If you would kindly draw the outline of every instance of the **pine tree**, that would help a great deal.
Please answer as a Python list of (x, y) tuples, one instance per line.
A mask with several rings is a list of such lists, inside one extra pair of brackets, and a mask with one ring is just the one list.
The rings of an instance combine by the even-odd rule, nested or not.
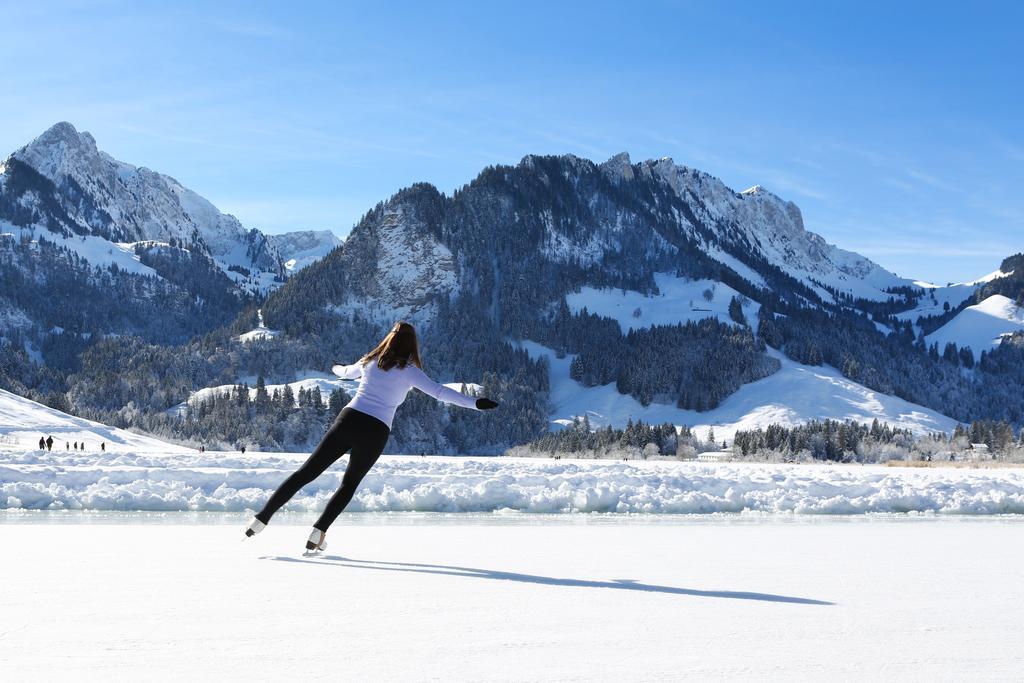
[(743, 325), (747, 324), (743, 309), (742, 303), (737, 296), (733, 296), (730, 301), (728, 311), (730, 318), (738, 324)]
[(259, 414), (265, 414), (268, 412), (270, 405), (270, 397), (266, 389), (265, 381), (262, 374), (257, 377), (255, 399), (254, 401), (256, 409)]

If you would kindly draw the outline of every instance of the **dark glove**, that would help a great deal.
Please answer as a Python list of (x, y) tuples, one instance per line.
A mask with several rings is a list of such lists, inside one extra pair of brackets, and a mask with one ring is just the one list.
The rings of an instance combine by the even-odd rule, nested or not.
[(488, 410), (496, 408), (498, 405), (498, 403), (488, 398), (478, 398), (476, 401), (476, 408), (480, 410)]

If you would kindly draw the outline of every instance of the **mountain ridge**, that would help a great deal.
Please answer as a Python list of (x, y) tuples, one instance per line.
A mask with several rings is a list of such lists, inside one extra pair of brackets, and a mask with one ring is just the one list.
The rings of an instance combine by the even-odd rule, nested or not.
[[(0, 176), (0, 221), (22, 225), (0, 241), (0, 262), (14, 266), (0, 273), (0, 329), (0, 343), (18, 351), (12, 370), (0, 369), (4, 385), (59, 394), (75, 411), (112, 424), (141, 427), (183, 439), (241, 422), (237, 410), (250, 410), (246, 438), (296, 445), (323, 415), (315, 400), (290, 417), (236, 403), (206, 406), (199, 422), (176, 422), (165, 412), (199, 389), (264, 379), (279, 385), (334, 362), (357, 359), (399, 317), (419, 326), (428, 371), (440, 380), (471, 380), (502, 401), (503, 412), (472, 419), (411, 397), (395, 422), (394, 447), (416, 451), (489, 452), (536, 437), (548, 427), (554, 383), (614, 391), (643, 405), (666, 404), (683, 411), (710, 411), (740, 389), (779, 370), (779, 354), (806, 366), (827, 365), (866, 388), (966, 421), (980, 417), (1022, 420), (1024, 401), (999, 401), (1024, 367), (1016, 338), (981, 355), (971, 368), (960, 367), (961, 353), (940, 354), (928, 348), (926, 336), (985, 292), (1017, 297), (1016, 256), (1003, 262), (1002, 277), (958, 287), (925, 288), (807, 230), (798, 206), (757, 185), (739, 193), (711, 174), (662, 158), (633, 163), (626, 152), (599, 163), (572, 155), (528, 155), (515, 165), (490, 166), (449, 195), (426, 183), (411, 184), (369, 210), (343, 241), (323, 231), (264, 236), (243, 226), (167, 176), (116, 161), (96, 149), (93, 138), (67, 124), (57, 126), (9, 158)], [(547, 348), (568, 377), (550, 375), (551, 361), (524, 352), (530, 342)], [(259, 257), (270, 254), (277, 270), (253, 272)], [(32, 289), (43, 285), (55, 304), (40, 304)], [(66, 374), (47, 376), (39, 359)], [(284, 280), (264, 289), (260, 277)]]
[[(117, 160), (99, 149), (92, 135), (61, 121), (9, 155), (0, 166), (0, 259), (8, 268), (0, 282), (0, 337), (15, 335), (23, 348), (50, 349), (51, 361), (73, 369), (73, 358), (96, 335), (139, 335), (148, 340), (174, 344), (223, 325), (293, 273), (324, 255), (340, 242), (332, 233), (307, 231), (270, 237), (249, 228), (170, 176)], [(69, 305), (72, 298), (81, 298), (81, 306)]]

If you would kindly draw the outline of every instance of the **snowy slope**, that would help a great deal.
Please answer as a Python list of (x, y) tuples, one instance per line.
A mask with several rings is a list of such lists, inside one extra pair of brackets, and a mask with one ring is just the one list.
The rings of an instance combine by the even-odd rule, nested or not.
[(914, 322), (920, 317), (927, 317), (941, 315), (949, 309), (954, 309), (973, 296), (979, 285), (972, 283), (961, 283), (942, 287), (924, 286), (924, 293), (914, 308), (896, 314), (897, 319)]
[(1013, 300), (1001, 295), (994, 295), (977, 304), (968, 307), (959, 313), (951, 320), (926, 338), (928, 345), (937, 343), (941, 352), (949, 342), (961, 348), (970, 346), (977, 360), (981, 353), (999, 345), (1003, 336), (1018, 332), (1024, 332), (1024, 312)]
[(631, 396), (618, 393), (614, 384), (586, 388), (568, 375), (573, 355), (559, 359), (553, 351), (533, 342), (519, 342), (534, 358), (547, 355), (550, 365), (552, 426), (571, 423), (573, 418), (586, 415), (594, 427), (609, 425), (621, 427), (630, 419), (653, 423), (668, 422), (693, 428), (701, 438), (706, 437), (708, 428), (713, 427), (717, 439), (731, 440), (736, 431), (767, 427), (771, 423), (792, 426), (816, 419), (848, 419), (867, 424), (875, 419), (920, 434), (953, 431), (957, 422), (930, 409), (870, 389), (843, 377), (836, 369), (826, 366), (815, 367), (800, 365), (770, 348), (767, 353), (780, 361), (781, 368), (773, 375), (743, 386), (713, 410), (702, 412), (679, 409), (673, 405), (653, 403), (645, 407)]
[[(651, 297), (631, 290), (583, 287), (578, 292), (566, 295), (566, 303), (572, 312), (577, 313), (585, 308), (591, 313), (612, 318), (618, 321), (624, 334), (632, 329), (640, 329), (658, 325), (671, 325), (699, 320), (712, 317), (726, 324), (736, 324), (729, 316), (728, 309), (732, 297), (742, 295), (727, 285), (710, 280), (689, 280), (658, 272), (654, 277), (660, 293)], [(755, 324), (760, 305), (747, 299), (744, 314), (748, 323)], [(710, 302), (705, 296), (705, 292), (711, 292)]]
[[(283, 391), (285, 386), (290, 387), (293, 393), (297, 398), (299, 390), (311, 391), (315, 388), (319, 388), (325, 402), (334, 390), (341, 389), (352, 395), (358, 386), (358, 381), (350, 380), (343, 380), (331, 374), (308, 372), (301, 378), (287, 384), (266, 384), (267, 393), (272, 395), (275, 391)], [(185, 416), (188, 404), (194, 406), (215, 396), (224, 395), (234, 391), (237, 385), (233, 384), (227, 384), (203, 388), (192, 393), (187, 401), (171, 408), (166, 411), (170, 415)], [(246, 378), (243, 384), (249, 384), (249, 399), (256, 399), (255, 378)]]
[(718, 226), (718, 243), (710, 243), (701, 237), (706, 253), (731, 267), (734, 259), (744, 264), (736, 271), (756, 284), (759, 276), (751, 277), (746, 273), (749, 254), (753, 252), (818, 292), (826, 300), (831, 300), (831, 295), (819, 285), (825, 285), (860, 298), (885, 301), (890, 295), (885, 289), (911, 284), (864, 257), (829, 244), (819, 235), (805, 229), (801, 212), (795, 204), (782, 199), (758, 185), (739, 193), (726, 186), (720, 179), (698, 170), (677, 164), (669, 157), (630, 166), (628, 154), (622, 153), (601, 165), (602, 169), (616, 179), (630, 180), (638, 175), (660, 178), (670, 185), (679, 197), (688, 204), (695, 217), (708, 225)]
[(253, 342), (259, 340), (268, 340), (273, 339), (281, 335), (281, 331), (277, 330), (273, 330), (266, 327), (261, 308), (257, 312), (257, 318), (258, 322), (257, 327), (238, 336), (238, 340), (243, 343)]
[[(112, 265), (125, 272), (156, 277), (160, 277), (156, 271), (140, 262), (140, 258), (135, 252), (136, 243), (113, 243), (106, 239), (92, 235), (78, 235), (66, 236), (40, 229), (16, 226), (0, 218), (0, 240), (6, 235), (15, 240), (25, 238), (38, 245), (39, 237), (58, 246), (67, 248), (89, 262), (92, 266), (104, 268)], [(167, 243), (158, 243), (163, 247)]]
[(280, 234), (267, 236), (269, 243), (275, 247), (284, 263), (286, 269), (291, 272), (299, 270), (322, 258), (343, 242), (333, 232), (326, 230), (320, 231), (296, 231)]
[(281, 335), (281, 331), (270, 329), (261, 325), (251, 330), (238, 336), (238, 340), (243, 343), (253, 342), (259, 340), (268, 340), (273, 339)]
[[(169, 176), (116, 160), (98, 149), (95, 141), (89, 133), (77, 131), (70, 123), (62, 122), (53, 126), (29, 144), (13, 153), (5, 164), (3, 174), (19, 173), (19, 188), (35, 182), (36, 187), (11, 198), (13, 202), (33, 210), (36, 216), (47, 218), (42, 223), (59, 226), (68, 233), (87, 234), (114, 244), (147, 241), (162, 243), (176, 242), (207, 254), (233, 279), (241, 285), (265, 291), (283, 271), (280, 255), (261, 232), (246, 229), (235, 217), (221, 212), (210, 202)], [(245, 276), (230, 268), (250, 270), (251, 276)], [(41, 184), (34, 179), (33, 172), (45, 179)], [(0, 182), (0, 192), (6, 191), (7, 184)]]
[(912, 284), (924, 291), (924, 295), (919, 300), (915, 307), (906, 311), (896, 314), (897, 319), (915, 321), (920, 317), (926, 317), (940, 315), (950, 309), (955, 309), (969, 299), (983, 285), (996, 279), (1006, 277), (1014, 273), (998, 270), (969, 282), (961, 283), (951, 283), (945, 286), (938, 286), (928, 282), (916, 281)]
[(64, 453), (66, 442), (85, 442), (87, 452), (99, 452), (100, 442), (106, 442), (107, 453), (170, 453), (187, 452), (191, 450), (162, 441), (66, 414), (4, 390), (0, 390), (0, 449), (25, 451), (37, 448), (40, 437), (52, 436), (54, 440), (54, 451)]

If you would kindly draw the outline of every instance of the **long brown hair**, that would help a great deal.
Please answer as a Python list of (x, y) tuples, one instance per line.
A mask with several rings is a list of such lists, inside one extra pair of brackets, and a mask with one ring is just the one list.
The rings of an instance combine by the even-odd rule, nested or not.
[(359, 362), (364, 365), (375, 359), (379, 368), (386, 371), (396, 366), (404, 369), (410, 362), (417, 367), (422, 368), (416, 333), (413, 325), (399, 320), (376, 347), (361, 358)]

